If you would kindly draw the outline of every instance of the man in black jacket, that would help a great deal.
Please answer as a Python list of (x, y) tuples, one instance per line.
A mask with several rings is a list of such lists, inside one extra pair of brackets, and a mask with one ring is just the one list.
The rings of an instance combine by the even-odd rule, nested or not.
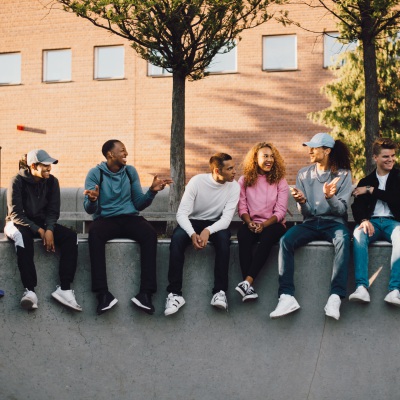
[(357, 225), (354, 231), (353, 247), (356, 285), (356, 291), (348, 297), (350, 301), (370, 302), (368, 271), (368, 245), (377, 240), (385, 240), (392, 243), (391, 271), (389, 285), (389, 292), (383, 300), (400, 308), (400, 298), (399, 294), (400, 282), (400, 171), (394, 167), (398, 145), (389, 138), (378, 138), (373, 145), (373, 155), (377, 168), (370, 174), (361, 180), (353, 193), (355, 199), (352, 207), (353, 215)]
[(21, 300), (21, 305), (24, 309), (33, 310), (38, 308), (38, 300), (35, 290), (37, 283), (37, 278), (34, 260), (34, 238), (41, 238), (45, 249), (49, 252), (55, 252), (55, 244), (59, 245), (61, 250), (59, 270), (60, 284), (52, 294), (53, 298), (70, 308), (82, 312), (81, 306), (76, 301), (74, 292), (70, 287), (76, 271), (78, 251), (77, 234), (71, 230), (57, 223), (60, 212), (60, 188), (57, 178), (50, 174), (52, 164), (59, 162), (43, 150), (33, 150), (28, 153), (26, 158), (20, 167), (19, 173), (11, 181), (7, 193), (7, 203), (8, 211), (4, 232), (7, 237), (14, 241), (17, 255), (18, 266), (25, 291)]

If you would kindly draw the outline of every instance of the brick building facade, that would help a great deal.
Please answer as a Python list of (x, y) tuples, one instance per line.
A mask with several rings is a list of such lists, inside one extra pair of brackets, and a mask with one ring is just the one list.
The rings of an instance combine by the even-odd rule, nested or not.
[[(144, 185), (150, 184), (153, 173), (169, 176), (169, 144), (171, 117), (172, 77), (149, 77), (147, 63), (137, 56), (126, 41), (61, 10), (59, 4), (45, 9), (47, 2), (36, 0), (2, 0), (0, 4), (0, 56), (15, 52), (20, 54), (21, 79), (17, 84), (0, 84), (0, 112), (1, 186), (6, 187), (11, 176), (16, 173), (19, 156), (33, 148), (44, 148), (61, 162), (52, 170), (58, 176), (63, 187), (82, 187), (88, 170), (103, 159), (100, 146), (109, 138), (118, 138), (127, 145), (129, 163), (135, 165)], [(187, 179), (197, 173), (206, 171), (210, 155), (217, 151), (229, 152), (239, 164), (248, 149), (257, 141), (272, 141), (278, 148), (286, 159), (289, 183), (293, 183), (298, 169), (308, 163), (307, 151), (300, 144), (315, 133), (327, 129), (307, 121), (306, 114), (328, 106), (328, 102), (320, 92), (321, 86), (333, 79), (332, 73), (323, 67), (324, 47), (324, 35), (311, 33), (294, 26), (284, 27), (273, 20), (243, 33), (237, 48), (237, 68), (235, 73), (214, 74), (200, 81), (187, 83), (186, 110), (186, 169)], [(263, 71), (263, 36), (295, 34), (297, 49), (297, 66), (294, 70)], [(124, 49), (124, 79), (94, 79), (95, 46), (123, 45)], [(43, 82), (43, 51), (57, 49), (71, 49), (71, 79), (66, 82)], [(336, 22), (322, 12), (288, 5), (291, 16), (316, 31), (336, 31)], [(46, 134), (17, 130), (18, 124), (45, 130)]]

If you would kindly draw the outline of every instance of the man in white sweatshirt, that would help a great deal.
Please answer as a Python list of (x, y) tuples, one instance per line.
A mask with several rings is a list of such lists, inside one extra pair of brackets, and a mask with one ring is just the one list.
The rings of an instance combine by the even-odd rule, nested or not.
[(239, 184), (234, 180), (236, 172), (233, 160), (227, 153), (216, 153), (210, 159), (210, 165), (211, 173), (195, 175), (187, 185), (177, 213), (178, 226), (174, 231), (170, 247), (169, 271), (168, 275), (169, 283), (167, 290), (169, 294), (166, 301), (165, 312), (166, 316), (176, 313), (185, 303), (182, 293), (182, 283), (185, 248), (191, 243), (196, 250), (201, 250), (205, 248), (209, 240), (214, 244), (216, 254), (215, 259), (213, 296), (210, 305), (227, 310), (226, 292), (228, 287), (228, 276), (230, 248), (230, 235), (229, 226), (233, 217), (239, 198), (240, 190)]

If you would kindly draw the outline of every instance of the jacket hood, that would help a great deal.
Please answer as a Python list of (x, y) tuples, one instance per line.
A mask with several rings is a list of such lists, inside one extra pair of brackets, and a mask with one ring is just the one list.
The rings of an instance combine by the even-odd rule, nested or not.
[(20, 175), (24, 180), (25, 181), (30, 184), (39, 184), (45, 181), (44, 178), (42, 181), (36, 182), (30, 172), (29, 169), (25, 168), (21, 168), (18, 173), (19, 177)]
[(101, 163), (97, 165), (97, 168), (101, 169), (103, 172), (105, 174), (112, 177), (112, 176), (116, 177), (124, 174), (125, 172), (126, 166), (121, 167), (121, 169), (117, 172), (113, 172), (109, 170), (107, 166), (107, 162), (101, 162)]

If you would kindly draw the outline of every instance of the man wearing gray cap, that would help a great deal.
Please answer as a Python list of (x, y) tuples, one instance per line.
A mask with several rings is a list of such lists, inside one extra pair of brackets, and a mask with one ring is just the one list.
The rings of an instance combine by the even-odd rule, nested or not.
[(335, 252), (330, 294), (325, 310), (326, 315), (338, 320), (340, 315), (341, 298), (345, 297), (346, 293), (348, 265), (350, 254), (350, 235), (346, 225), (347, 217), (347, 211), (352, 191), (352, 183), (350, 167), (350, 154), (346, 145), (339, 140), (335, 140), (326, 133), (318, 133), (308, 142), (303, 143), (303, 146), (308, 146), (311, 165), (303, 168), (297, 174), (296, 187), (291, 189), (292, 194), (304, 218), (304, 222), (291, 228), (281, 239), (279, 254), (279, 302), (275, 310), (270, 314), (270, 318), (278, 318), (297, 310), (300, 306), (294, 296), (294, 253), (295, 249), (315, 240), (326, 240), (334, 244)]
[(60, 191), (58, 179), (50, 174), (52, 164), (57, 164), (58, 160), (52, 158), (45, 150), (32, 150), (21, 160), (19, 173), (11, 181), (7, 193), (7, 201), (8, 213), (4, 230), (7, 237), (14, 241), (17, 255), (17, 260), (21, 278), (25, 291), (21, 300), (21, 305), (24, 309), (33, 310), (38, 308), (38, 300), (35, 290), (37, 283), (36, 269), (34, 262), (34, 251), (33, 238), (41, 238), (46, 251), (55, 252), (55, 244), (59, 245), (61, 250), (59, 270), (60, 284), (52, 294), (53, 298), (70, 308), (79, 311), (83, 310), (76, 301), (74, 292), (70, 287), (76, 271), (78, 250), (76, 233), (69, 229), (57, 223), (60, 212)]

